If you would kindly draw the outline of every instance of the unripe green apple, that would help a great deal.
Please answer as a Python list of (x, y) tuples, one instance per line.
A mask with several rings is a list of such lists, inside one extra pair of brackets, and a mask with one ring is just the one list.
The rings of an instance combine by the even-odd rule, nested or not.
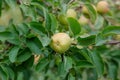
[(109, 12), (109, 6), (108, 2), (104, 1), (100, 1), (99, 3), (98, 1), (97, 7), (97, 11), (100, 13), (104, 14), (108, 12)]
[(66, 25), (68, 25), (68, 23), (65, 15), (64, 14), (60, 14), (59, 16), (58, 14), (58, 20), (59, 20), (61, 24)]
[(86, 6), (83, 6), (82, 11), (84, 14), (89, 14), (89, 12)]
[(89, 20), (84, 16), (83, 15), (79, 17), (81, 18), (78, 19), (78, 21), (81, 25), (85, 25), (88, 24)]
[(10, 13), (9, 9), (8, 11), (6, 10), (2, 10), (2, 15), (0, 17), (0, 25), (5, 26), (7, 26), (8, 25), (10, 20), (11, 20), (11, 14), (8, 13)]
[[(82, 9), (82, 12), (85, 14), (89, 14), (89, 12), (86, 6), (84, 5)], [(94, 8), (95, 11), (96, 9), (96, 8), (92, 3), (92, 7)]]
[(68, 34), (64, 33), (58, 33), (56, 34), (55, 34), (52, 36), (50, 45), (53, 50), (58, 53), (62, 53), (61, 54), (68, 50), (71, 44), (71, 39)]
[(120, 35), (117, 35), (116, 34), (115, 39), (120, 41)]
[(77, 16), (77, 14), (75, 10), (73, 9), (68, 9), (66, 15), (68, 17), (76, 18)]
[(16, 7), (10, 9), (11, 12), (10, 13), (13, 20), (14, 25), (15, 24), (18, 24), (22, 22), (23, 22), (23, 16), (21, 11), (19, 7), (20, 6), (16, 6)]
[(22, 12), (21, 11), (19, 7), (20, 6), (15, 6), (17, 7), (6, 9), (8, 10), (4, 9), (6, 10), (2, 10), (2, 14), (0, 18), (0, 25), (5, 26), (7, 26), (8, 25), (10, 20), (14, 20), (13, 21), (14, 24), (18, 24), (22, 22), (23, 20)]

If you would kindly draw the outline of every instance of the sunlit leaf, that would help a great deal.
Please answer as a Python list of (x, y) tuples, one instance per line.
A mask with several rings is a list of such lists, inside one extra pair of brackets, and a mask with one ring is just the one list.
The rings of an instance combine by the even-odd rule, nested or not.
[(69, 19), (68, 17), (68, 21), (69, 23), (70, 29), (72, 32), (74, 36), (75, 36), (79, 35), (81, 31), (81, 27), (79, 23), (76, 19), (70, 17)]

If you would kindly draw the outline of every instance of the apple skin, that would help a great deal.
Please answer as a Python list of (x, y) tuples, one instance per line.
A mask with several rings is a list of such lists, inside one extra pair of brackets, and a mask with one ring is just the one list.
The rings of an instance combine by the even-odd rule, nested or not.
[(11, 11), (11, 15), (13, 19), (13, 23), (16, 24), (22, 23), (23, 21), (23, 16), (19, 6), (17, 6), (13, 8), (9, 11)]
[(71, 17), (76, 19), (77, 15), (76, 11), (73, 9), (68, 9), (66, 13), (66, 14), (67, 17)]
[(69, 49), (69, 48), (71, 44), (71, 39), (68, 34), (64, 33), (56, 33), (58, 34), (54, 34), (51, 39), (50, 47), (56, 52), (62, 54)]
[(120, 35), (116, 35), (115, 38), (116, 40), (120, 41)]
[(64, 14), (60, 14), (59, 16), (58, 14), (58, 20), (59, 20), (61, 24), (66, 25), (68, 25), (68, 23), (65, 15)]
[(90, 19), (88, 19), (84, 16), (83, 15), (79, 17), (81, 18), (78, 19), (78, 21), (81, 25), (85, 25), (88, 24), (89, 20)]
[(102, 14), (104, 14), (108, 12), (109, 12), (109, 6), (108, 2), (104, 1), (100, 1), (99, 3), (98, 1), (97, 7), (97, 11)]
[(14, 24), (18, 24), (22, 22), (23, 20), (23, 16), (21, 11), (19, 7), (20, 6), (18, 6), (11, 8), (2, 10), (2, 14), (0, 18), (0, 25), (4, 26), (8, 26), (10, 21), (10, 20), (14, 20), (13, 21)]
[[(82, 11), (84, 14), (88, 14), (89, 16), (89, 12), (86, 6), (84, 5), (83, 4)], [(95, 11), (97, 10), (95, 6), (95, 5), (92, 4), (92, 8), (93, 7)]]
[(84, 14), (89, 14), (89, 12), (86, 6), (83, 6), (82, 11)]
[(0, 25), (5, 26), (7, 26), (8, 25), (10, 20), (11, 20), (11, 14), (8, 13), (10, 13), (9, 9), (8, 11), (6, 10), (2, 10), (2, 15), (0, 17)]

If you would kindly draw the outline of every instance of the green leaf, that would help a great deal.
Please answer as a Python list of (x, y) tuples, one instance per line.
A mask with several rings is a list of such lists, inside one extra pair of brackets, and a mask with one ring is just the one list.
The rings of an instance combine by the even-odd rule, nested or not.
[(6, 73), (9, 78), (10, 79), (14, 80), (15, 76), (14, 71), (8, 66), (4, 64), (1, 64), (1, 67), (5, 73)]
[(50, 13), (49, 15), (48, 10), (47, 12), (45, 8), (43, 8), (44, 15), (45, 21), (45, 26), (48, 31), (52, 30), (51, 29), (51, 24)]
[(46, 34), (42, 34), (38, 36), (38, 37), (41, 42), (43, 47), (48, 46), (51, 40), (49, 37), (48, 38)]
[(116, 62), (109, 62), (107, 63), (108, 65), (108, 73), (109, 77), (113, 80), (117, 80), (118, 65), (117, 66)]
[(53, 14), (50, 14), (51, 22), (51, 32), (55, 33), (56, 29), (58, 26), (58, 24), (56, 18)]
[(102, 35), (103, 33), (105, 37), (107, 34), (107, 36), (113, 34), (120, 34), (120, 26), (108, 26), (102, 31)]
[(38, 71), (42, 71), (49, 63), (48, 59), (44, 58), (39, 61), (39, 62), (36, 66), (36, 70)]
[(90, 56), (92, 60), (93, 64), (95, 67), (98, 74), (98, 77), (101, 77), (103, 75), (104, 69), (104, 64), (100, 55), (96, 50), (94, 51), (92, 51), (88, 50)]
[(50, 39), (51, 38), (47, 37), (45, 28), (39, 23), (35, 22), (31, 22), (33, 23), (30, 23), (31, 28), (33, 29), (36, 34), (38, 38), (41, 42), (44, 47), (48, 45), (50, 43)]
[(40, 16), (44, 17), (44, 9), (45, 9), (43, 5), (40, 5), (44, 2), (42, 0), (41, 2), (39, 1), (41, 4), (40, 4), (36, 2), (34, 2), (35, 0), (31, 2), (31, 5), (37, 8), (37, 10), (36, 10)]
[(33, 20), (31, 21), (36, 21), (36, 14), (34, 10), (34, 7), (32, 6), (28, 6), (23, 4), (21, 5), (20, 6), (22, 11), (25, 17), (29, 17)]
[(84, 5), (88, 8), (86, 9), (88, 9), (90, 18), (92, 22), (96, 22), (95, 21), (97, 17), (97, 13), (93, 6), (91, 6), (93, 5), (88, 3)]
[(2, 79), (3, 80), (8, 80), (8, 76), (3, 70), (0, 65), (0, 76)]
[(70, 72), (68, 71), (72, 68), (73, 62), (72, 58), (65, 56), (64, 57), (64, 68), (66, 72)]
[(10, 50), (9, 54), (9, 58), (11, 62), (15, 62), (17, 58), (18, 52), (20, 48), (19, 46), (15, 46)]
[(13, 70), (8, 66), (5, 68), (7, 69), (7, 73), (9, 73), (9, 78), (10, 76), (11, 80), (14, 80), (15, 76), (15, 74)]
[(14, 8), (16, 5), (14, 0), (5, 0), (5, 1), (9, 7)]
[(76, 63), (76, 67), (85, 68), (89, 68), (87, 67), (91, 68), (94, 68), (94, 65), (90, 62), (85, 60), (81, 60)]
[(9, 80), (9, 76), (10, 77), (8, 72), (5, 66), (3, 65), (5, 64), (1, 64), (1, 66), (0, 66), (3, 71), (3, 73), (4, 71), (6, 75)]
[(80, 24), (79, 23), (76, 19), (70, 17), (69, 19), (68, 17), (68, 21), (69, 23), (70, 29), (72, 32), (74, 36), (76, 36), (80, 34), (81, 28)]
[(106, 44), (107, 39), (108, 41), (107, 36), (108, 36), (112, 34), (120, 34), (120, 26), (108, 26), (104, 29), (103, 30), (103, 31), (98, 34), (97, 35), (95, 42), (96, 42), (96, 46), (99, 46), (104, 44), (105, 42)]
[(4, 32), (0, 32), (0, 40), (5, 41), (3, 40), (13, 39), (14, 37), (14, 36), (11, 32), (5, 31)]
[(20, 45), (21, 44), (20, 39), (16, 37), (17, 38), (7, 40), (7, 42), (8, 42), (15, 45)]
[(119, 51), (120, 53), (120, 49), (117, 50), (115, 49), (111, 51), (107, 54), (113, 57), (114, 57), (118, 56), (119, 58), (120, 54)]
[[(25, 60), (21, 66), (25, 65), (24, 66), (24, 68), (32, 68), (32, 67), (34, 63), (34, 55), (29, 56), (31, 57), (27, 56), (26, 59), (28, 60)], [(29, 57), (29, 58), (28, 59), (28, 57)]]
[(2, 7), (2, 0), (0, 0), (0, 15), (1, 17)]
[(32, 52), (36, 54), (41, 54), (42, 53), (40, 47), (41, 46), (38, 46), (37, 42), (36, 42), (32, 40), (27, 40), (27, 45), (28, 47), (31, 51)]
[(92, 35), (84, 38), (79, 37), (77, 38), (79, 46), (80, 45), (87, 46), (96, 42), (95, 41), (96, 36), (94, 35)]
[(17, 80), (23, 80), (24, 76), (23, 72), (17, 72)]
[(13, 24), (12, 24), (8, 26), (7, 30), (11, 32), (13, 35), (14, 33), (15, 38), (19, 38), (19, 35), (17, 30), (16, 29), (17, 27)]
[(90, 62), (92, 61), (87, 50), (85, 48), (83, 49), (80, 51), (79, 50), (79, 55), (80, 53), (83, 57), (84, 55), (85, 60), (86, 60)]
[(41, 33), (39, 32), (46, 33), (46, 31), (44, 27), (43, 27), (41, 23), (35, 22), (31, 22), (30, 25), (31, 29), (35, 31), (36, 32), (38, 32)]
[(99, 28), (103, 27), (104, 22), (104, 18), (102, 16), (98, 15), (94, 25), (95, 27), (95, 29), (101, 29)]
[(90, 2), (94, 0), (92, 0), (80, 0), (84, 2)]
[(17, 58), (17, 62), (23, 62), (30, 58), (32, 54), (29, 50), (30, 49), (26, 49), (20, 53)]
[(68, 80), (75, 80), (75, 77), (71, 74), (68, 75)]
[(59, 76), (64, 78), (65, 77), (67, 73), (64, 67), (64, 63), (62, 62), (60, 62), (58, 66), (58, 74)]
[(29, 31), (29, 29), (27, 25), (23, 23), (24, 24), (18, 24), (16, 27), (17, 32), (18, 31), (20, 36), (23, 35), (25, 35), (26, 37), (26, 35)]
[(96, 37), (95, 42), (96, 46), (99, 46), (104, 44), (107, 40), (107, 38), (106, 40), (102, 33), (98, 33)]

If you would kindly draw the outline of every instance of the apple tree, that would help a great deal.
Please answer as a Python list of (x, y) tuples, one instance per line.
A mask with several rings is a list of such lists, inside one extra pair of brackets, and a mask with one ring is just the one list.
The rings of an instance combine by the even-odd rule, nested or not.
[(120, 78), (120, 0), (0, 0), (0, 80), (119, 80)]

